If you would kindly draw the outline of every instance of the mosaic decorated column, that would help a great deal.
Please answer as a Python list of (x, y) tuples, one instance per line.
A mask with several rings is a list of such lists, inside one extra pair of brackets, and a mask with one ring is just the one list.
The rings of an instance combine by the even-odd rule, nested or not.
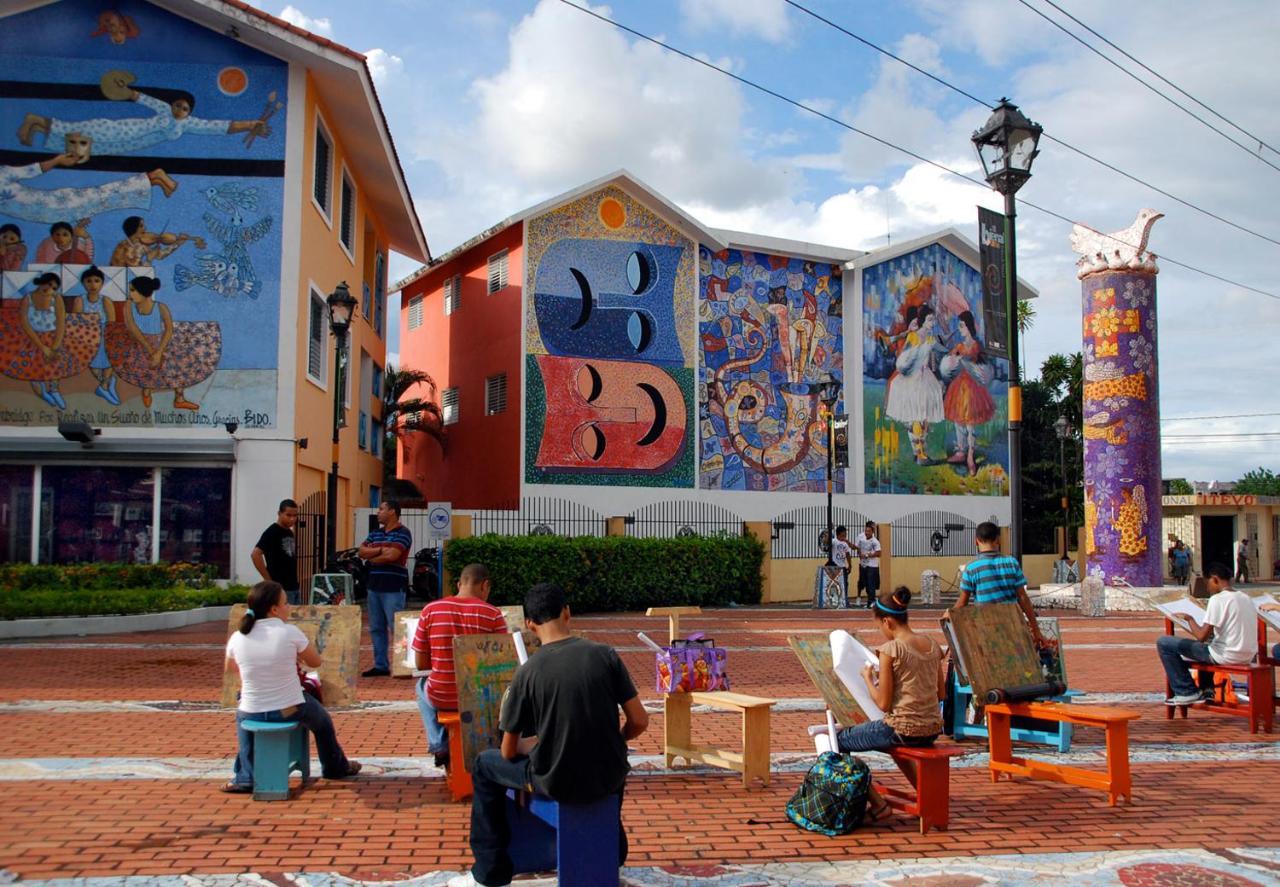
[(1130, 228), (1107, 235), (1076, 225), (1071, 237), (1072, 248), (1081, 256), (1078, 266), (1082, 287), (1084, 324), (1083, 375), (1085, 553), (1087, 573), (1111, 585), (1126, 583), (1137, 588), (1162, 586), (1164, 553), (1161, 532), (1161, 451), (1157, 365), (1156, 256), (1146, 251), (1149, 230), (1161, 214), (1144, 208)]

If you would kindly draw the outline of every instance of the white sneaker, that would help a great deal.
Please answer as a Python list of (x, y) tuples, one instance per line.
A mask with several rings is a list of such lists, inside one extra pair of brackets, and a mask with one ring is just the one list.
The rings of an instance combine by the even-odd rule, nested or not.
[[(447, 882), (447, 887), (486, 887), (476, 881), (472, 873), (469, 871), (461, 875), (455, 876)], [(505, 885), (500, 885), (500, 887), (510, 887), (510, 881)]]
[(1171, 706), (1195, 704), (1204, 701), (1204, 694), (1200, 690), (1194, 693), (1183, 695), (1176, 695), (1166, 699), (1165, 704)]

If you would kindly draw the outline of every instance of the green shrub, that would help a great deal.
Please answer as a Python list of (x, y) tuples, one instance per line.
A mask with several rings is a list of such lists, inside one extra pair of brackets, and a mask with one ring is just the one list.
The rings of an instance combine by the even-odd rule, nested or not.
[(193, 588), (205, 588), (213, 585), (217, 570), (215, 566), (184, 563), (148, 564), (108, 564), (55, 565), (0, 564), (0, 592), (15, 590), (57, 589), (80, 590), (167, 589), (182, 586)]
[(565, 588), (574, 613), (637, 610), (655, 606), (724, 606), (730, 604), (759, 604), (762, 591), (761, 568), (764, 546), (753, 537), (693, 537), (672, 539), (486, 535), (449, 541), (445, 551), (445, 566), (454, 578), (469, 562), (487, 565), (493, 579), (492, 602), (498, 605), (520, 604), (528, 588), (540, 582), (555, 582)]
[(121, 615), (185, 610), (208, 606), (227, 605), (244, 602), (248, 589), (244, 586), (219, 587), (212, 586), (204, 588), (177, 587), (159, 588), (85, 589), (34, 589), (10, 590), (0, 594), (0, 619), (47, 618), (67, 616)]

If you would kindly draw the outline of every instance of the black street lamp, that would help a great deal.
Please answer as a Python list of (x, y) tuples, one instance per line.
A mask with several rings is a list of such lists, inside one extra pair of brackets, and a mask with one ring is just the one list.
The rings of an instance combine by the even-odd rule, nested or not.
[(827, 536), (827, 567), (834, 567), (833, 498), (834, 450), (834, 409), (840, 395), (841, 383), (828, 374), (825, 380), (819, 384), (819, 398), (824, 408), (827, 437), (827, 472), (826, 482), (827, 504), (826, 510)]
[(1070, 544), (1069, 535), (1069, 492), (1065, 462), (1065, 444), (1073, 429), (1070, 423), (1064, 416), (1060, 416), (1055, 422), (1053, 427), (1060, 443), (1060, 462), (1062, 485), (1062, 499), (1064, 539), (1063, 558), (1068, 556)]
[(330, 331), (335, 341), (334, 401), (332, 435), (332, 463), (327, 486), (327, 556), (331, 562), (337, 552), (337, 500), (339, 461), (339, 432), (344, 423), (342, 413), (347, 354), (347, 335), (357, 302), (344, 281), (339, 284), (327, 298)]
[(1015, 193), (1030, 179), (1032, 163), (1038, 153), (1037, 145), (1043, 129), (1030, 120), (1013, 104), (1003, 98), (983, 127), (973, 134), (972, 141), (978, 153), (987, 183), (1004, 196), (1006, 273), (1005, 282), (1010, 369), (1008, 403), (1009, 467), (1011, 510), (1010, 531), (1011, 555), (1021, 561), (1022, 553), (1022, 491), (1020, 435), (1022, 422), (1021, 369), (1018, 359), (1019, 335), (1017, 320), (1018, 291), (1016, 261), (1015, 220)]

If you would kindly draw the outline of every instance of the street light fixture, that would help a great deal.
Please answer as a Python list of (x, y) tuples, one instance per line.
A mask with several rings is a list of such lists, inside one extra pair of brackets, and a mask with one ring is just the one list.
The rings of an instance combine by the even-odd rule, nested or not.
[(1069, 421), (1063, 416), (1059, 416), (1053, 426), (1060, 443), (1060, 462), (1062, 485), (1062, 492), (1063, 528), (1064, 532), (1063, 541), (1063, 558), (1068, 556), (1070, 544), (1069, 535), (1069, 492), (1065, 462), (1065, 443), (1072, 433), (1073, 429)]
[(357, 302), (345, 282), (340, 282), (326, 300), (329, 312), (329, 327), (335, 341), (334, 399), (333, 411), (331, 469), (328, 479), (327, 494), (327, 555), (331, 561), (337, 552), (337, 499), (339, 460), (339, 433), (343, 425), (342, 414), (347, 352), (347, 336)]
[(971, 139), (979, 156), (987, 183), (1004, 197), (1005, 233), (1005, 281), (1008, 348), (1010, 365), (1008, 405), (1009, 466), (1011, 510), (1010, 529), (1011, 554), (1020, 561), (1022, 554), (1022, 488), (1020, 435), (1022, 422), (1021, 369), (1018, 361), (1017, 286), (1015, 226), (1016, 211), (1014, 194), (1030, 179), (1032, 163), (1037, 155), (1042, 128), (1030, 120), (1012, 103), (1003, 97), (984, 126), (973, 134)]
[(827, 536), (827, 567), (834, 567), (833, 497), (834, 449), (834, 409), (840, 395), (841, 383), (828, 373), (825, 380), (818, 385), (819, 397), (824, 409), (827, 437), (827, 473), (826, 482), (827, 504), (826, 510)]

